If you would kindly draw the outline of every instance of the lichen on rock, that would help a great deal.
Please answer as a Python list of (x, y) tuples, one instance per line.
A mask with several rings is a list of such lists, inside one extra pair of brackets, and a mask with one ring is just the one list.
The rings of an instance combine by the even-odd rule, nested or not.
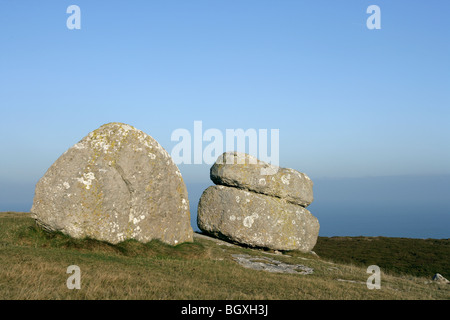
[(178, 168), (167, 153), (156, 140), (145, 133), (129, 125), (121, 123), (109, 123), (93, 131), (63, 154), (48, 170), (36, 186), (32, 212), (38, 224), (52, 231), (60, 231), (76, 238), (89, 237), (114, 243), (130, 239), (146, 242), (155, 238), (173, 245), (193, 240), (193, 231), (190, 225), (190, 216), (187, 190)]
[[(225, 152), (219, 157), (210, 170), (210, 175), (211, 179), (215, 184), (233, 187), (280, 198), (297, 205), (305, 207), (309, 206), (313, 201), (313, 181), (304, 173), (288, 168), (275, 167), (250, 155), (238, 152)], [(275, 170), (266, 170), (272, 166)], [(274, 174), (265, 174), (269, 172)]]
[(319, 231), (319, 221), (305, 208), (313, 201), (312, 187), (313, 183), (307, 175), (292, 169), (278, 168), (273, 175), (263, 175), (262, 173), (268, 164), (246, 154), (235, 152), (224, 152), (210, 169), (211, 180), (218, 185), (209, 187), (203, 192), (198, 205), (197, 223), (200, 229), (204, 232), (217, 237), (248, 246), (268, 248), (276, 250), (297, 250), (305, 252), (312, 250), (316, 243)]

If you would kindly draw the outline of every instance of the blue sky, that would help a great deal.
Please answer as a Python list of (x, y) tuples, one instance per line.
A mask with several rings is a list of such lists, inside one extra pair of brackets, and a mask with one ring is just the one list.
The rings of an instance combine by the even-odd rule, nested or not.
[[(204, 129), (280, 129), (280, 165), (307, 173), (316, 182), (315, 187), (319, 195), (336, 179), (375, 179), (379, 177), (418, 177), (424, 178), (450, 177), (450, 60), (450, 3), (442, 1), (268, 1), (264, 0), (228, 1), (175, 0), (171, 1), (1, 1), (0, 6), (0, 148), (0, 210), (25, 210), (32, 200), (35, 183), (64, 151), (100, 125), (113, 121), (128, 123), (150, 134), (169, 152), (177, 144), (169, 139), (176, 128), (192, 130), (194, 121), (202, 120)], [(209, 184), (209, 165), (179, 165), (188, 186)], [(73, 3), (81, 8), (81, 30), (68, 30), (66, 8)], [(381, 30), (368, 30), (366, 8), (374, 3), (381, 8)], [(319, 220), (325, 229), (333, 192), (326, 191), (320, 202), (316, 199)], [(450, 204), (442, 194), (440, 212), (447, 212), (445, 223), (450, 223)], [(443, 184), (425, 186), (433, 194), (441, 194)], [(411, 199), (403, 198), (404, 210), (411, 201), (417, 201), (417, 193), (411, 192)], [(421, 220), (415, 233), (410, 231), (406, 236), (421, 235)], [(357, 234), (358, 226), (349, 217), (349, 224)], [(373, 233), (383, 234), (382, 225)], [(429, 203), (429, 214), (433, 214), (433, 203)], [(390, 235), (404, 235), (400, 229)], [(404, 183), (404, 187), (413, 187), (415, 183)], [(191, 205), (199, 200), (191, 197)], [(341, 233), (336, 229), (329, 234)]]

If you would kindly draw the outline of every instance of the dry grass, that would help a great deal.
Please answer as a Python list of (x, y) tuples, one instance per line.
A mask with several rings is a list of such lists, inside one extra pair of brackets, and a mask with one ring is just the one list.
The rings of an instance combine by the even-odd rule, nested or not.
[[(365, 268), (347, 264), (335, 264), (312, 255), (293, 252), (273, 258), (289, 263), (302, 264), (314, 268), (314, 273), (310, 275), (278, 274), (246, 269), (237, 264), (230, 255), (234, 253), (244, 253), (252, 255), (267, 256), (262, 251), (246, 248), (224, 246), (202, 238), (196, 238), (194, 243), (184, 244), (172, 247), (156, 241), (146, 244), (130, 241), (115, 245), (89, 239), (77, 240), (58, 234), (49, 235), (34, 227), (33, 220), (26, 214), (1, 213), (0, 221), (0, 299), (162, 299), (166, 300), (179, 299), (199, 300), (210, 299), (286, 300), (315, 299), (450, 299), (450, 286), (424, 282), (430, 279), (382, 273), (380, 290), (368, 290), (365, 284), (368, 277)], [(65, 283), (69, 276), (66, 272), (68, 265), (78, 265), (81, 270), (81, 290), (69, 290)], [(359, 281), (355, 283), (340, 281), (336, 279)]]

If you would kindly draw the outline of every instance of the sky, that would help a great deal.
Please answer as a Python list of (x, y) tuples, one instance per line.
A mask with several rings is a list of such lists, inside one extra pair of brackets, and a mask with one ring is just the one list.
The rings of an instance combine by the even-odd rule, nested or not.
[[(170, 140), (172, 133), (180, 127), (193, 133), (194, 121), (202, 121), (203, 129), (217, 129), (224, 133), (228, 129), (279, 129), (279, 164), (308, 174), (314, 182), (315, 201), (309, 208), (321, 224), (320, 235), (377, 235), (434, 238), (450, 238), (450, 18), (450, 3), (442, 1), (401, 1), (359, 0), (337, 1), (261, 0), (81, 1), (46, 1), (0, 0), (0, 211), (30, 211), (35, 184), (61, 154), (89, 133), (105, 123), (120, 122), (130, 124), (152, 136), (170, 153), (178, 142)], [(194, 230), (197, 203), (202, 191), (209, 185), (209, 164), (179, 164), (188, 188)], [(80, 7), (81, 29), (69, 30), (66, 23), (71, 14), (65, 11), (72, 3)], [(370, 5), (379, 5), (381, 29), (369, 29), (365, 23), (372, 14), (365, 12)]]

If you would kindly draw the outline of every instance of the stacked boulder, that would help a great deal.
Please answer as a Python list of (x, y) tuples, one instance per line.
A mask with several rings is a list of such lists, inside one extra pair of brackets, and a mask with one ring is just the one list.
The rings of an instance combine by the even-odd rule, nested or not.
[(49, 232), (58, 231), (75, 238), (83, 238), (87, 237), (112, 243), (116, 243), (129, 239), (145, 242), (155, 239), (173, 245), (193, 241), (193, 231), (190, 224), (190, 215), (188, 193), (180, 172), (170, 156), (157, 141), (145, 133), (129, 125), (121, 123), (109, 123), (95, 130), (65, 152), (48, 170), (36, 185), (34, 201), (31, 211), (38, 225)]
[(297, 250), (308, 253), (315, 246), (319, 231), (319, 221), (306, 208), (313, 200), (313, 183), (307, 175), (296, 170), (276, 167), (255, 158), (245, 153), (231, 152), (226, 152), (219, 157), (215, 164), (211, 167), (210, 174), (211, 179), (216, 185), (208, 188), (204, 191), (199, 202), (197, 219), (198, 227), (204, 232), (213, 236), (237, 243), (253, 247), (269, 248), (275, 250)]

